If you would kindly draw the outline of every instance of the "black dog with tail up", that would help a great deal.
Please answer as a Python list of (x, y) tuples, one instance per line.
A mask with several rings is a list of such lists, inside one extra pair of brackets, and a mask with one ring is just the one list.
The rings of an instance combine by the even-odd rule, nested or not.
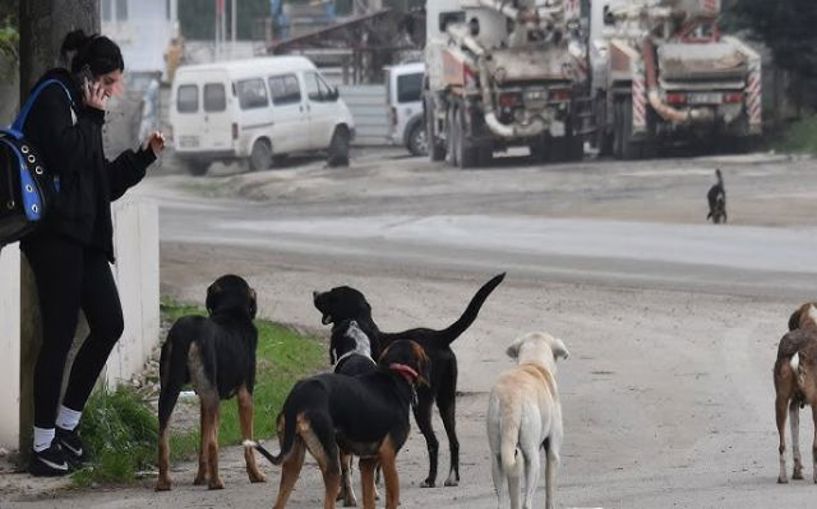
[(505, 272), (491, 279), (478, 290), (459, 319), (444, 330), (417, 328), (395, 333), (382, 332), (372, 318), (371, 307), (362, 292), (347, 286), (336, 287), (326, 292), (313, 292), (314, 305), (322, 314), (322, 324), (338, 324), (346, 320), (354, 320), (370, 340), (373, 357), (377, 358), (395, 340), (409, 339), (420, 344), (432, 361), (430, 387), (423, 387), (418, 390), (418, 403), (414, 408), (415, 420), (426, 441), (429, 455), (429, 475), (422, 483), (422, 487), (435, 487), (437, 472), (439, 443), (433, 431), (431, 415), (432, 404), (436, 401), (448, 437), (451, 457), (451, 466), (445, 486), (456, 486), (459, 481), (459, 446), (455, 426), (455, 402), (458, 371), (456, 357), (451, 347), (452, 343), (472, 325), (485, 301), (492, 292), (504, 280)]

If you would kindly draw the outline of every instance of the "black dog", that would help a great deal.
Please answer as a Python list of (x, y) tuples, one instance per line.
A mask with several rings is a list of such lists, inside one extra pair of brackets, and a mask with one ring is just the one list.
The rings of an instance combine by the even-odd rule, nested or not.
[(307, 449), (315, 458), (322, 472), (325, 485), (324, 508), (334, 508), (340, 485), (340, 453), (360, 456), (364, 508), (375, 509), (374, 474), (375, 466), (379, 464), (383, 469), (386, 488), (386, 509), (396, 509), (399, 504), (399, 483), (395, 460), (408, 435), (409, 429), (409, 407), (415, 399), (415, 385), (428, 383), (430, 362), (422, 347), (413, 341), (396, 341), (385, 350), (375, 371), (357, 376), (350, 376), (334, 373), (318, 375), (299, 381), (290, 392), (278, 417), (278, 434), (281, 450), (275, 457), (261, 446), (251, 441), (244, 441), (245, 447), (255, 447), (275, 465), (282, 465), (281, 483), (274, 509), (283, 509), (299, 476)]
[(710, 219), (716, 224), (727, 222), (726, 201), (726, 195), (722, 175), (720, 169), (716, 169), (716, 173), (717, 183), (711, 187), (707, 194), (707, 196), (709, 207), (709, 212), (707, 216), (708, 221)]
[(459, 481), (459, 445), (455, 428), (455, 403), (457, 375), (457, 364), (455, 355), (450, 346), (475, 320), (482, 305), (494, 289), (505, 277), (504, 273), (496, 276), (479, 289), (460, 318), (446, 329), (438, 330), (419, 328), (396, 333), (382, 332), (372, 319), (371, 307), (362, 293), (348, 286), (337, 287), (327, 292), (314, 292), (314, 305), (323, 314), (322, 323), (327, 324), (354, 319), (371, 341), (373, 357), (377, 358), (384, 349), (395, 340), (410, 339), (417, 342), (424, 348), (432, 363), (430, 387), (418, 390), (419, 402), (413, 409), (417, 424), (426, 441), (430, 460), (428, 477), (421, 483), (422, 488), (435, 486), (437, 474), (439, 444), (432, 427), (431, 412), (432, 404), (436, 401), (448, 437), (451, 457), (449, 476), (445, 482), (445, 486), (456, 486)]
[[(370, 340), (354, 320), (345, 320), (333, 326), (330, 342), (330, 361), (333, 365), (334, 373), (350, 376), (356, 376), (371, 373), (377, 369), (377, 365), (371, 356), (371, 345)], [(351, 475), (352, 455), (341, 452), (341, 466), (342, 482), (338, 500), (343, 500), (346, 507), (352, 507), (358, 505), (352, 484)], [(375, 493), (377, 499), (377, 491), (375, 487)], [(380, 473), (378, 469), (378, 479)]]
[[(241, 428), (244, 439), (253, 439), (253, 407), (252, 394), (255, 380), (257, 331), (253, 323), (257, 308), (255, 291), (240, 276), (226, 275), (219, 278), (208, 288), (206, 302), (209, 317), (185, 316), (174, 323), (162, 348), (160, 360), (159, 435), (158, 457), (159, 473), (156, 491), (170, 490), (171, 484), (168, 472), (169, 464), (168, 423), (179, 394), (185, 384), (191, 383), (199, 396), (201, 408), (201, 439), (198, 471), (194, 483), (198, 485), (207, 482), (210, 489), (222, 489), (224, 485), (218, 473), (218, 442), (219, 404), (221, 399), (227, 399), (237, 395)], [(266, 477), (258, 470), (252, 449), (245, 449), (246, 468), (251, 482), (264, 482)]]

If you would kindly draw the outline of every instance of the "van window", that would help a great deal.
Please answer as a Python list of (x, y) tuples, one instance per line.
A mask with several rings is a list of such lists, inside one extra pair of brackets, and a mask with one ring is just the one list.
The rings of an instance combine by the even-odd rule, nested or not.
[(267, 107), (269, 103), (266, 88), (263, 79), (259, 78), (254, 78), (236, 82), (237, 93), (241, 109), (250, 109)]
[(208, 83), (204, 85), (204, 110), (207, 112), (220, 112), (226, 110), (226, 99), (225, 88), (222, 83)]
[(397, 81), (397, 94), (399, 103), (414, 102), (421, 101), (423, 81), (423, 73), (415, 73), (398, 76)]
[(293, 74), (277, 76), (270, 77), (268, 81), (272, 97), (273, 105), (279, 105), (292, 104), (301, 102), (301, 93), (297, 77)]
[(198, 111), (198, 87), (195, 85), (181, 85), (177, 91), (177, 111), (181, 113), (194, 113)]
[(318, 102), (331, 100), (332, 94), (332, 88), (315, 72), (307, 72), (305, 75), (305, 79), (307, 94), (310, 100)]

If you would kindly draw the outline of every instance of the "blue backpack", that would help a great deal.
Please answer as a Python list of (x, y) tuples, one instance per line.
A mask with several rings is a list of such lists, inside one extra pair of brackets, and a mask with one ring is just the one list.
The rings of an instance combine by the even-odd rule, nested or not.
[(55, 79), (49, 79), (38, 85), (28, 98), (14, 122), (8, 129), (0, 129), (0, 247), (19, 240), (32, 231), (43, 222), (59, 189), (59, 179), (49, 173), (33, 145), (25, 140), (23, 129), (27, 117), (35, 101), (46, 87), (56, 84), (62, 87), (68, 97), (72, 107), (74, 103), (68, 90), (63, 83)]

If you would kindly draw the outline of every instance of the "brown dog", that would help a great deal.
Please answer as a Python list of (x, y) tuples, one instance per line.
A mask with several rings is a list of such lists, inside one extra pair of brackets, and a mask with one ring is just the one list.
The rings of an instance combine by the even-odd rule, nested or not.
[[(156, 486), (157, 491), (170, 490), (168, 428), (170, 416), (183, 386), (191, 382), (200, 400), (201, 441), (199, 455), (199, 466), (194, 485), (207, 484), (210, 489), (221, 489), (225, 486), (218, 473), (218, 434), (220, 401), (237, 395), (241, 428), (244, 439), (251, 439), (253, 434), (253, 407), (252, 394), (255, 380), (257, 332), (253, 322), (256, 312), (256, 293), (242, 277), (231, 275), (219, 277), (208, 289), (206, 301), (209, 317), (185, 316), (174, 323), (162, 348), (160, 360), (159, 435), (158, 457), (159, 475)], [(265, 482), (265, 476), (258, 470), (253, 451), (248, 449), (245, 453), (246, 468), (251, 482)]]
[(289, 394), (278, 417), (280, 452), (276, 457), (255, 442), (245, 441), (245, 447), (255, 447), (275, 465), (283, 465), (279, 492), (274, 508), (283, 509), (298, 478), (307, 450), (316, 458), (322, 472), (325, 486), (324, 509), (334, 509), (340, 488), (341, 478), (340, 453), (359, 456), (364, 509), (375, 508), (374, 476), (375, 468), (379, 463), (384, 474), (386, 493), (386, 509), (396, 509), (399, 504), (399, 482), (395, 460), (408, 435), (409, 429), (409, 408), (416, 399), (416, 385), (428, 385), (430, 362), (422, 347), (413, 341), (399, 340), (388, 346), (380, 358), (377, 371), (356, 376), (350, 376), (332, 373), (318, 375), (299, 381)]
[[(812, 407), (815, 429), (817, 430), (817, 304), (809, 302), (803, 305), (791, 315), (789, 322), (790, 331), (780, 341), (773, 373), (776, 396), (775, 406), (777, 427), (779, 435), (779, 453), (780, 471), (777, 483), (788, 483), (785, 463), (785, 427), (788, 410), (792, 439), (792, 448), (794, 465), (792, 479), (803, 479), (803, 468), (799, 445), (799, 409), (807, 404)], [(814, 482), (817, 482), (817, 432), (813, 446)]]

